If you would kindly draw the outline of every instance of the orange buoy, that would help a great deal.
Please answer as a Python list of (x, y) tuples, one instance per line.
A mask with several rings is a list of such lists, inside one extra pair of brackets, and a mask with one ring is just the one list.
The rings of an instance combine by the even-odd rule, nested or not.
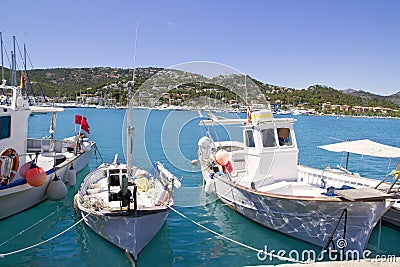
[(217, 164), (224, 166), (229, 162), (230, 158), (230, 157), (229, 153), (225, 150), (218, 150), (215, 155), (215, 160)]
[(40, 167), (36, 166), (33, 166), (33, 168), (31, 168), (27, 171), (26, 176), (27, 183), (32, 186), (37, 187), (43, 185), (46, 181), (47, 176), (45, 171)]

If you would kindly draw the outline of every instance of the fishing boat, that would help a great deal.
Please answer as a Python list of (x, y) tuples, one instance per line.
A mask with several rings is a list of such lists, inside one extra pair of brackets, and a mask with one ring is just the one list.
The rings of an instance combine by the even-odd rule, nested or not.
[[(85, 136), (80, 134), (69, 139), (61, 140), (54, 139), (56, 112), (53, 112), (50, 128), (50, 136), (40, 139), (28, 138), (28, 120), (32, 111), (29, 106), (29, 96), (23, 93), (25, 86), (25, 72), (21, 71), (20, 85), (17, 87), (16, 71), (15, 40), (14, 36), (14, 51), (12, 55), (11, 81), (9, 86), (4, 78), (4, 69), (2, 64), (2, 77), (0, 101), (0, 199), (1, 206), (0, 213), (0, 220), (32, 207), (48, 198), (55, 200), (61, 200), (66, 196), (67, 190), (65, 183), (75, 186), (76, 180), (76, 173), (83, 169), (89, 162), (94, 142), (88, 140)], [(1, 37), (1, 55), (3, 52), (3, 42)], [(85, 128), (88, 132), (88, 123)]]
[[(363, 188), (367, 187), (379, 189), (388, 193), (394, 191), (398, 193), (400, 189), (399, 184), (400, 166), (400, 162), (397, 163), (395, 169), (389, 172), (382, 181), (361, 176), (359, 173), (349, 171), (349, 160), (350, 154), (357, 154), (363, 157), (385, 158), (391, 161), (400, 158), (400, 148), (383, 144), (366, 139), (361, 140), (343, 141), (331, 144), (319, 146), (318, 147), (325, 150), (338, 153), (346, 153), (345, 166), (337, 165), (336, 169), (329, 166), (323, 170), (315, 169), (310, 167), (299, 165), (298, 166), (299, 175), (300, 179), (307, 180), (311, 179), (316, 180), (320, 180), (321, 184), (326, 188), (331, 187), (338, 188), (345, 180), (347, 185), (356, 188)], [(383, 221), (396, 227), (400, 227), (400, 202), (397, 200), (395, 204), (385, 213), (382, 219)]]
[[(134, 84), (136, 67), (134, 67), (132, 85), (128, 90), (128, 102), (124, 125), (125, 155), (126, 163), (122, 164), (118, 163), (118, 154), (116, 154), (113, 162), (102, 164), (94, 171), (85, 177), (78, 193), (74, 199), (75, 206), (80, 210), (86, 224), (97, 234), (123, 250), (135, 260), (143, 249), (157, 233), (166, 220), (170, 207), (174, 204), (172, 193), (174, 187), (179, 188), (181, 182), (160, 163), (156, 162), (155, 166), (156, 174), (152, 175), (147, 171), (132, 165), (133, 151), (134, 128), (132, 120), (133, 101), (131, 96), (131, 92)], [(136, 58), (136, 40), (135, 42), (135, 60)]]
[(202, 170), (202, 175), (205, 181), (205, 190), (207, 194), (213, 193), (224, 203), (242, 215), (266, 227), (290, 236), (319, 246), (322, 252), (329, 250), (341, 251), (353, 258), (362, 257), (371, 233), (374, 227), (384, 214), (389, 210), (398, 194), (394, 192), (385, 192), (371, 187), (359, 188), (352, 188), (347, 180), (338, 180), (335, 188), (325, 185), (321, 187), (321, 180), (308, 173), (299, 174), (298, 163), (298, 148), (294, 128), (295, 118), (274, 118), (270, 108), (255, 112), (248, 112), (248, 119), (225, 119), (212, 117), (201, 121), (200, 125), (211, 127), (221, 125), (238, 125), (242, 132), (242, 139), (238, 141), (229, 140), (225, 141), (214, 140), (210, 133), (198, 140), (198, 155)]
[(119, 248), (128, 252), (136, 260), (138, 255), (156, 234), (164, 223), (169, 213), (169, 209), (174, 203), (172, 196), (173, 186), (180, 187), (180, 181), (167, 170), (162, 164), (157, 162), (155, 167), (157, 171), (156, 175), (152, 175), (147, 171), (134, 166), (130, 167), (126, 164), (121, 164), (117, 162), (117, 156), (112, 164), (105, 163), (101, 164), (98, 168), (86, 176), (75, 199), (77, 207), (80, 210), (86, 224), (96, 233)]
[(92, 149), (95, 143), (83, 137), (77, 142), (77, 138), (58, 140), (54, 139), (54, 125), (56, 114), (53, 112), (50, 137), (41, 139), (28, 138), (28, 120), (31, 113), (28, 102), (21, 93), (21, 88), (14, 86), (6, 86), (4, 80), (0, 87), (5, 93), (11, 90), (11, 98), (5, 97), (5, 101), (0, 104), (0, 178), (1, 182), (0, 189), (0, 202), (2, 206), (0, 210), (0, 219), (8, 217), (31, 207), (47, 199), (59, 200), (66, 196), (67, 189), (64, 183), (68, 183), (73, 186), (76, 182), (76, 173), (83, 169), (89, 163)]

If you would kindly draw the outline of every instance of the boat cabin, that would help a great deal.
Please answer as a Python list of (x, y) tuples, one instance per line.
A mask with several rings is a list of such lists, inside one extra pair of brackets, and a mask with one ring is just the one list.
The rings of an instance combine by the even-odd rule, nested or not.
[[(25, 154), (27, 147), (27, 143), (20, 140), (27, 140), (28, 119), (31, 112), (29, 108), (27, 100), (24, 100), (15, 87), (11, 89), (15, 91), (12, 94), (11, 105), (0, 105), (0, 152), (5, 150), (7, 148), (11, 147), (15, 149), (17, 153), (22, 155)], [(9, 88), (4, 87), (5, 90)]]
[[(251, 123), (243, 127), (244, 153), (245, 168), (247, 172), (245, 179), (249, 179), (248, 182), (253, 182), (257, 187), (275, 182), (281, 180), (287, 180), (292, 178), (294, 182), (297, 178), (298, 149), (293, 126), (295, 120), (291, 118), (283, 118), (275, 119), (269, 111), (253, 112)], [(233, 152), (233, 164), (235, 167), (236, 156)]]

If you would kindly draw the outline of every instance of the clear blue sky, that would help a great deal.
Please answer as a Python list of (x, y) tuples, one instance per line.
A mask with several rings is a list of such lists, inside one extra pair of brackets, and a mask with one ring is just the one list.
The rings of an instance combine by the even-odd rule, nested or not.
[(190, 61), (213, 61), (231, 66), (263, 82), (300, 89), (317, 83), (340, 89), (350, 88), (385, 95), (400, 92), (400, 0), (272, 0), (240, 1), (197, 0), (173, 1), (93, 0), (35, 0), (1, 0), (0, 28), (6, 46), (9, 52), (12, 45), (12, 35), (16, 35), (20, 45), (26, 44), (34, 68), (75, 67), (91, 67), (102, 66), (133, 68), (133, 60), (136, 18), (139, 17), (139, 35), (137, 53), (137, 63), (139, 67), (167, 67)]

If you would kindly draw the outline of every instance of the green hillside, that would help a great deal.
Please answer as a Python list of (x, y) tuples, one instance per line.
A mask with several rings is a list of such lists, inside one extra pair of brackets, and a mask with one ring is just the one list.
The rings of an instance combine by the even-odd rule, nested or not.
[[(30, 95), (44, 95), (51, 98), (59, 98), (64, 97), (64, 99), (75, 100), (77, 96), (83, 94), (95, 96), (111, 94), (117, 101), (122, 104), (126, 103), (126, 90), (129, 83), (132, 79), (133, 73), (133, 69), (128, 69), (104, 67), (97, 67), (93, 68), (71, 68), (39, 69), (27, 71), (30, 84), (28, 88)], [(296, 89), (262, 83), (252, 78), (253, 82), (259, 87), (266, 97), (272, 103), (280, 103), (283, 107), (300, 106), (320, 110), (322, 103), (329, 102), (336, 105), (365, 106), (374, 107), (382, 107), (396, 109), (400, 109), (400, 92), (391, 96), (381, 96), (362, 91), (348, 90), (344, 91), (340, 91), (330, 87), (322, 85), (312, 85), (305, 89)], [(175, 100), (185, 94), (192, 98), (198, 97), (205, 94), (200, 92), (206, 88), (213, 88), (217, 91), (208, 94), (209, 98), (218, 97), (218, 91), (224, 91), (223, 87), (213, 84), (200, 82), (196, 83), (184, 83), (180, 86), (169, 90), (170, 95), (169, 98)], [(136, 76), (135, 87), (138, 88), (142, 83), (162, 69), (149, 67), (151, 68), (138, 68)], [(225, 89), (224, 101), (231, 103), (236, 96)], [(167, 85), (170, 80), (161, 80), (157, 83)], [(5, 77), (9, 78), (9, 70), (5, 69)]]

